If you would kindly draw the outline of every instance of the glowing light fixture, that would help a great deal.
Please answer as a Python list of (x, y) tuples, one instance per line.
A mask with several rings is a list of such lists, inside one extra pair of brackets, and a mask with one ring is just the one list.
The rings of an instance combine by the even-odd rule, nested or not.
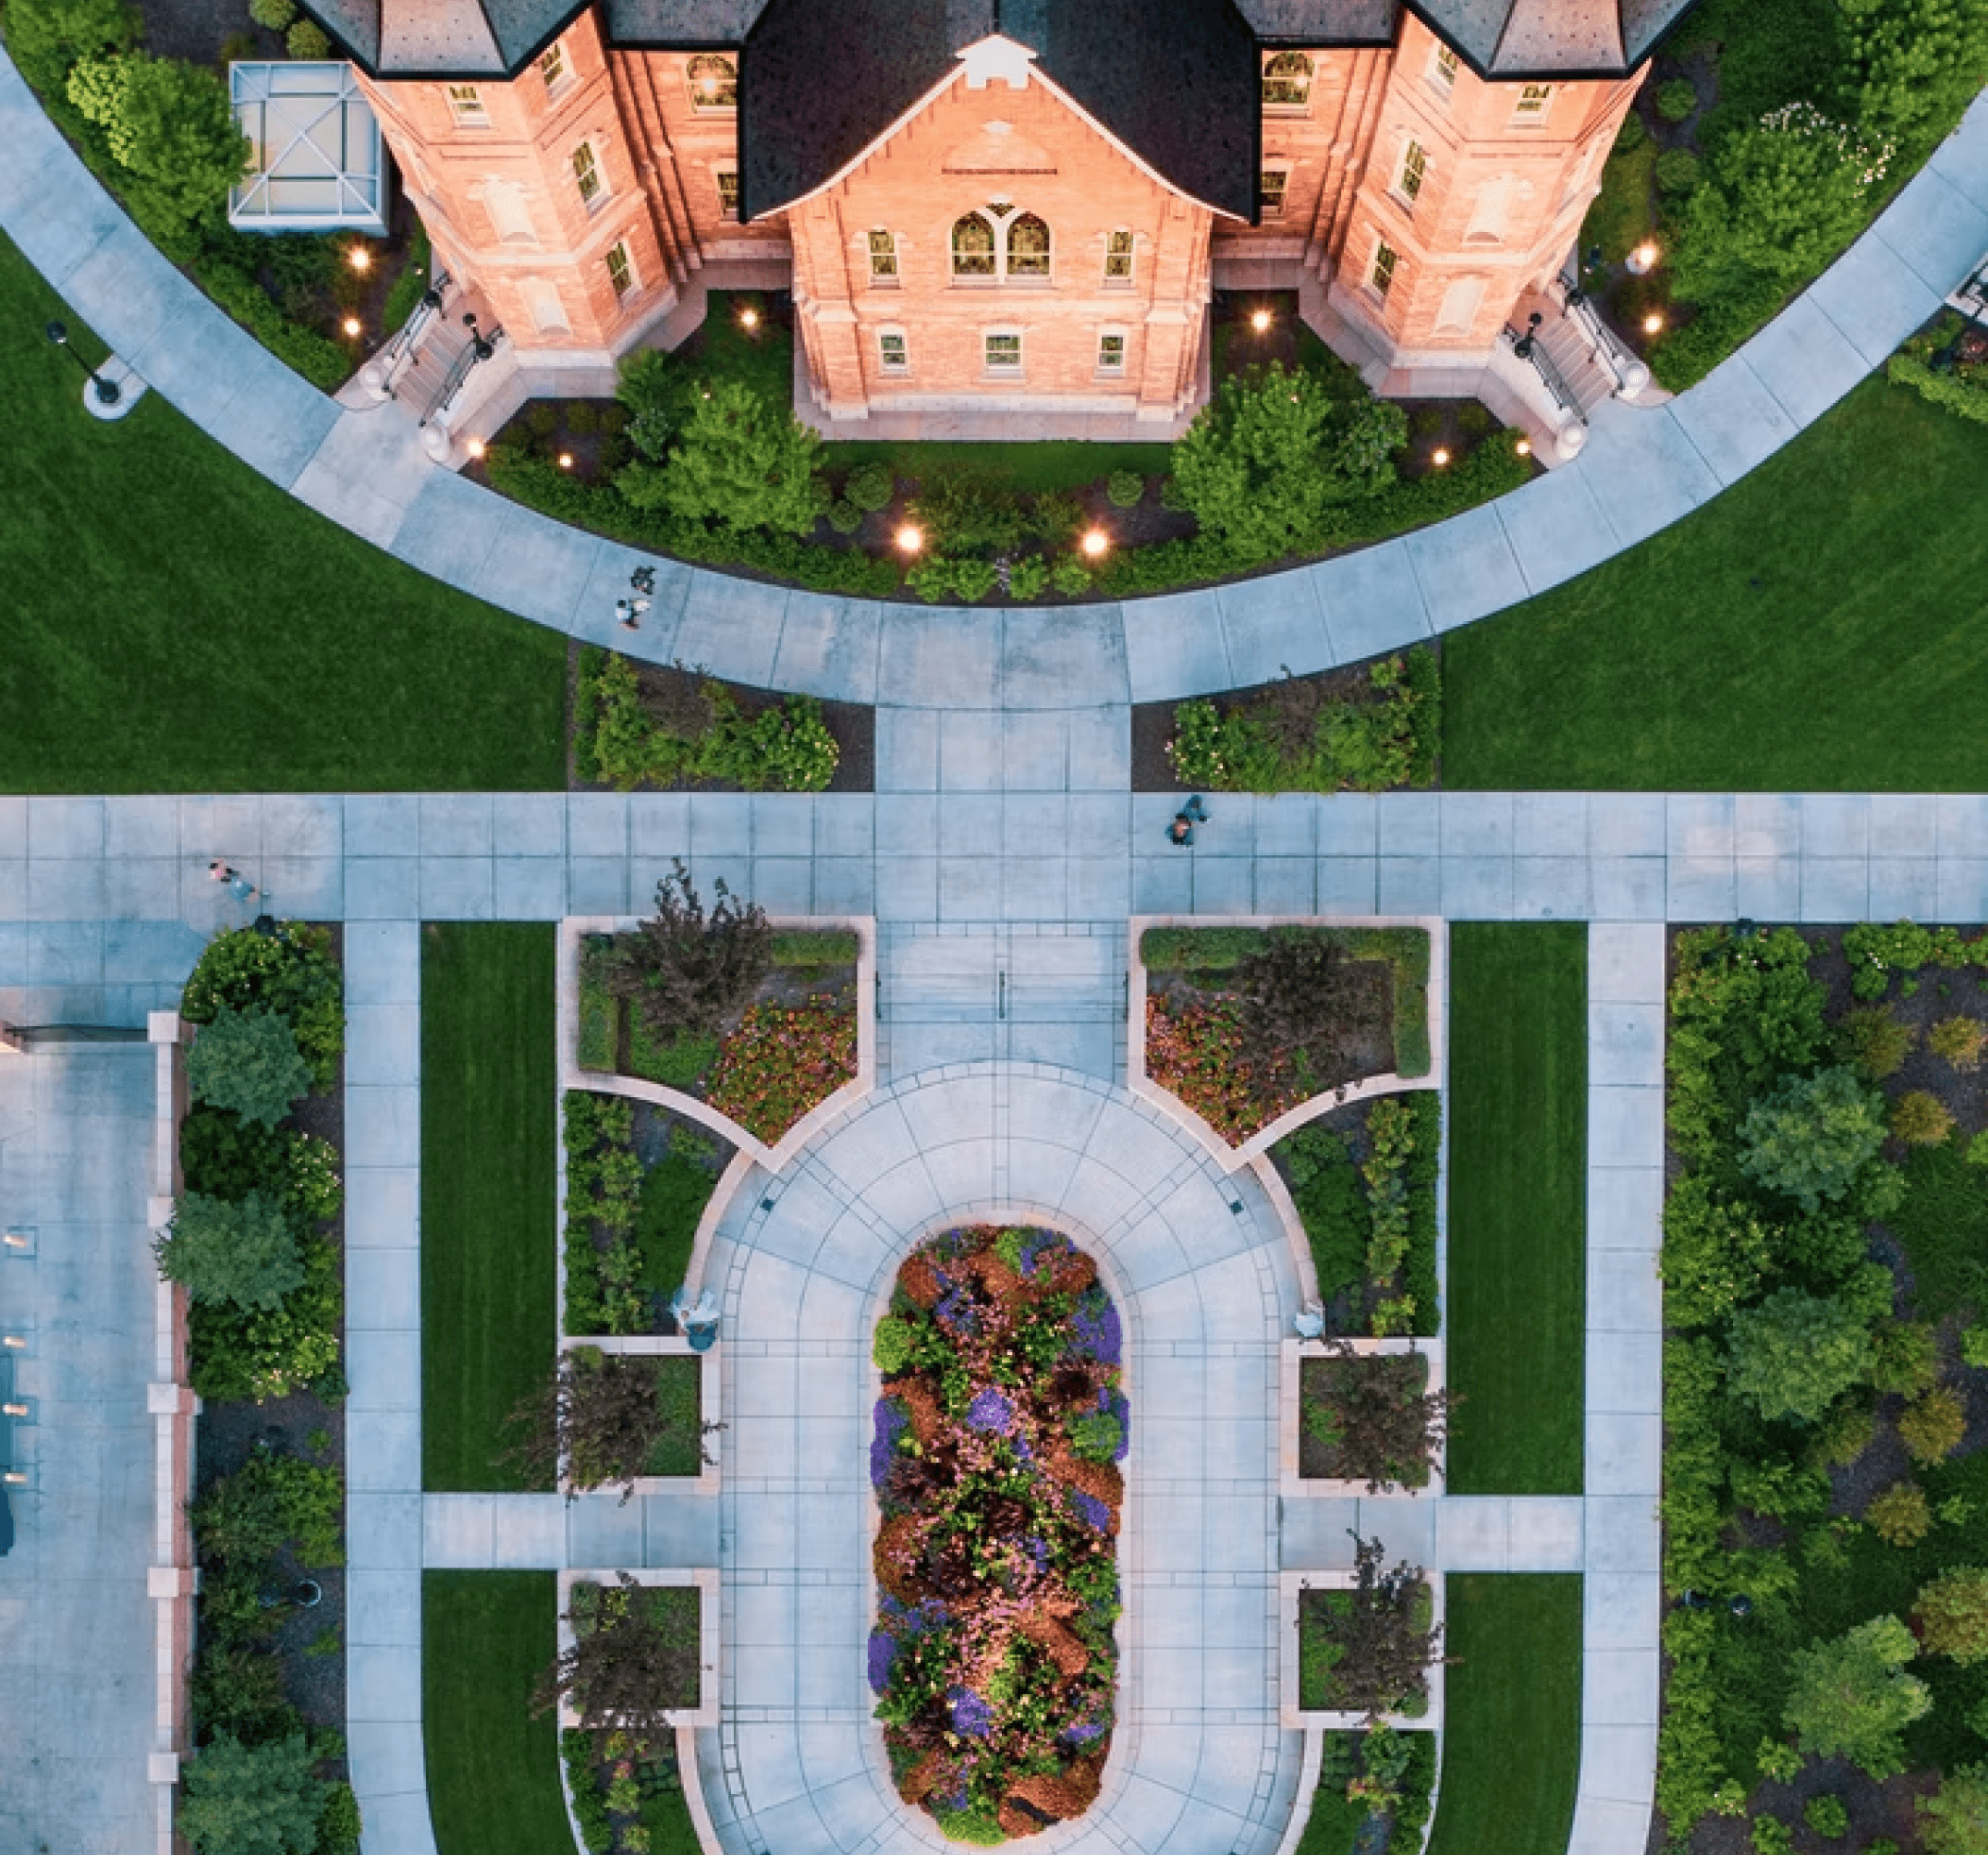
[(895, 538), (896, 545), (905, 554), (911, 555), (920, 552), (923, 543), (922, 532), (916, 525), (908, 523), (897, 529)]
[(1100, 558), (1109, 550), (1110, 537), (1102, 528), (1092, 528), (1085, 532), (1081, 539), (1080, 547), (1085, 555), (1092, 559)]

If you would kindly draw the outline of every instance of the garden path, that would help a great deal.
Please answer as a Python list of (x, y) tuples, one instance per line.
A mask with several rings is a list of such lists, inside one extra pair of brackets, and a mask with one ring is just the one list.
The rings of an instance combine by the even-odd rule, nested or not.
[[(1012, 612), (884, 605), (777, 588), (670, 563), (659, 565), (653, 607), (632, 641), (612, 613), (640, 555), (536, 515), (427, 460), (403, 412), (343, 409), (311, 387), (236, 325), (152, 247), (72, 153), (6, 55), (0, 53), (0, 224), (40, 272), (144, 379), (211, 436), (313, 508), (424, 571), (535, 622), (658, 661), (701, 662), (719, 676), (858, 702), (884, 701), (936, 710), (962, 704), (953, 647), (1016, 630), (1057, 638), (1079, 690), (1097, 701), (1172, 699), (1354, 661), (1477, 619), (1573, 577), (1700, 506), (1814, 421), (1930, 316), (1988, 246), (1988, 98), (1983, 98), (1853, 248), (1773, 323), (1692, 390), (1654, 409), (1604, 402), (1579, 458), (1500, 501), (1356, 555), (1223, 587), (1118, 604)], [(989, 704), (993, 691), (968, 675), (966, 706)]]

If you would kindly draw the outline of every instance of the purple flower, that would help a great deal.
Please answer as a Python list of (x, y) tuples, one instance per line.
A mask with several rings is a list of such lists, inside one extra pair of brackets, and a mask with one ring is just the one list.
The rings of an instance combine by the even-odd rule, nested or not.
[(962, 1737), (971, 1739), (983, 1738), (992, 1730), (994, 1711), (986, 1700), (964, 1686), (948, 1690), (947, 1700), (953, 1729)]
[(1062, 1735), (1063, 1739), (1074, 1744), (1087, 1744), (1102, 1737), (1105, 1729), (1103, 1725), (1093, 1721), (1081, 1721), (1067, 1728)]
[(1110, 1510), (1104, 1502), (1088, 1494), (1079, 1491), (1072, 1494), (1072, 1505), (1079, 1518), (1094, 1530), (1101, 1532), (1108, 1532), (1110, 1524)]
[(1020, 1254), (1020, 1274), (1025, 1277), (1032, 1276), (1042, 1266), (1069, 1252), (1073, 1247), (1067, 1238), (1057, 1232), (1039, 1230), (1031, 1232), (1023, 1244)]
[(1014, 1405), (998, 1387), (989, 1386), (980, 1391), (970, 1403), (966, 1419), (969, 1427), (981, 1433), (1008, 1434), (1015, 1421)]
[(891, 1397), (878, 1399), (874, 1409), (874, 1433), (870, 1454), (870, 1471), (873, 1489), (882, 1492), (888, 1478), (895, 1458), (897, 1444), (909, 1423), (909, 1412), (900, 1399)]
[(1099, 1393), (1099, 1411), (1112, 1415), (1117, 1421), (1119, 1427), (1119, 1440), (1114, 1455), (1114, 1461), (1123, 1462), (1128, 1452), (1129, 1442), (1129, 1403), (1121, 1392), (1114, 1388), (1101, 1387)]
[(1031, 1534), (1024, 1538), (1023, 1548), (1030, 1562), (1038, 1575), (1046, 1574), (1049, 1562), (1049, 1548), (1046, 1541), (1040, 1536)]
[(935, 1317), (940, 1324), (955, 1334), (970, 1334), (977, 1330), (978, 1312), (963, 1288), (954, 1287), (947, 1289), (934, 1309)]
[(868, 1645), (868, 1678), (873, 1692), (881, 1697), (886, 1691), (897, 1652), (897, 1642), (886, 1630), (880, 1628), (872, 1630)]
[(1101, 1290), (1086, 1294), (1071, 1316), (1077, 1349), (1109, 1368), (1121, 1363), (1122, 1330), (1117, 1310)]

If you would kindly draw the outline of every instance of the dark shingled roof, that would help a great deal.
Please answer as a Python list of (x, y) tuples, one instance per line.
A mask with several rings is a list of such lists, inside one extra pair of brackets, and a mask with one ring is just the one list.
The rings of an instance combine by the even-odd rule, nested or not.
[(589, 0), (304, 0), (304, 6), (368, 73), (384, 78), (478, 79), (513, 77), (585, 8)]
[(955, 68), (959, 51), (998, 32), (1037, 53), (1036, 67), (1183, 193), (1239, 217), (1252, 219), (1256, 207), (1260, 62), (1256, 38), (1232, 0), (769, 0), (749, 36), (740, 67), (741, 216), (773, 213), (826, 182)]
[(1696, 0), (1406, 0), (1409, 6), (1482, 75), (1503, 80), (1623, 75), (1635, 67)]
[(1316, 48), (1393, 45), (1396, 38), (1401, 0), (1237, 0), (1261, 43), (1269, 45)]
[(765, 0), (604, 0), (608, 39), (619, 46), (685, 49), (741, 46)]

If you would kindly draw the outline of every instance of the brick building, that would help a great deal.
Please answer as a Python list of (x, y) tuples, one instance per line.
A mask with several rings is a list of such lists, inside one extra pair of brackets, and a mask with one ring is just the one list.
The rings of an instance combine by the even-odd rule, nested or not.
[(1079, 412), (1175, 421), (1205, 390), (1207, 305), (1218, 283), (1300, 287), (1328, 338), (1406, 385), (1426, 372), (1454, 383), (1487, 361), (1514, 307), (1548, 285), (1568, 253), (1652, 48), (1691, 0), (306, 0), (355, 61), (441, 264), (488, 299), (523, 360), (598, 370), (654, 334), (699, 271), (750, 261), (790, 282), (808, 386), (821, 416), (848, 421), (895, 409)]

